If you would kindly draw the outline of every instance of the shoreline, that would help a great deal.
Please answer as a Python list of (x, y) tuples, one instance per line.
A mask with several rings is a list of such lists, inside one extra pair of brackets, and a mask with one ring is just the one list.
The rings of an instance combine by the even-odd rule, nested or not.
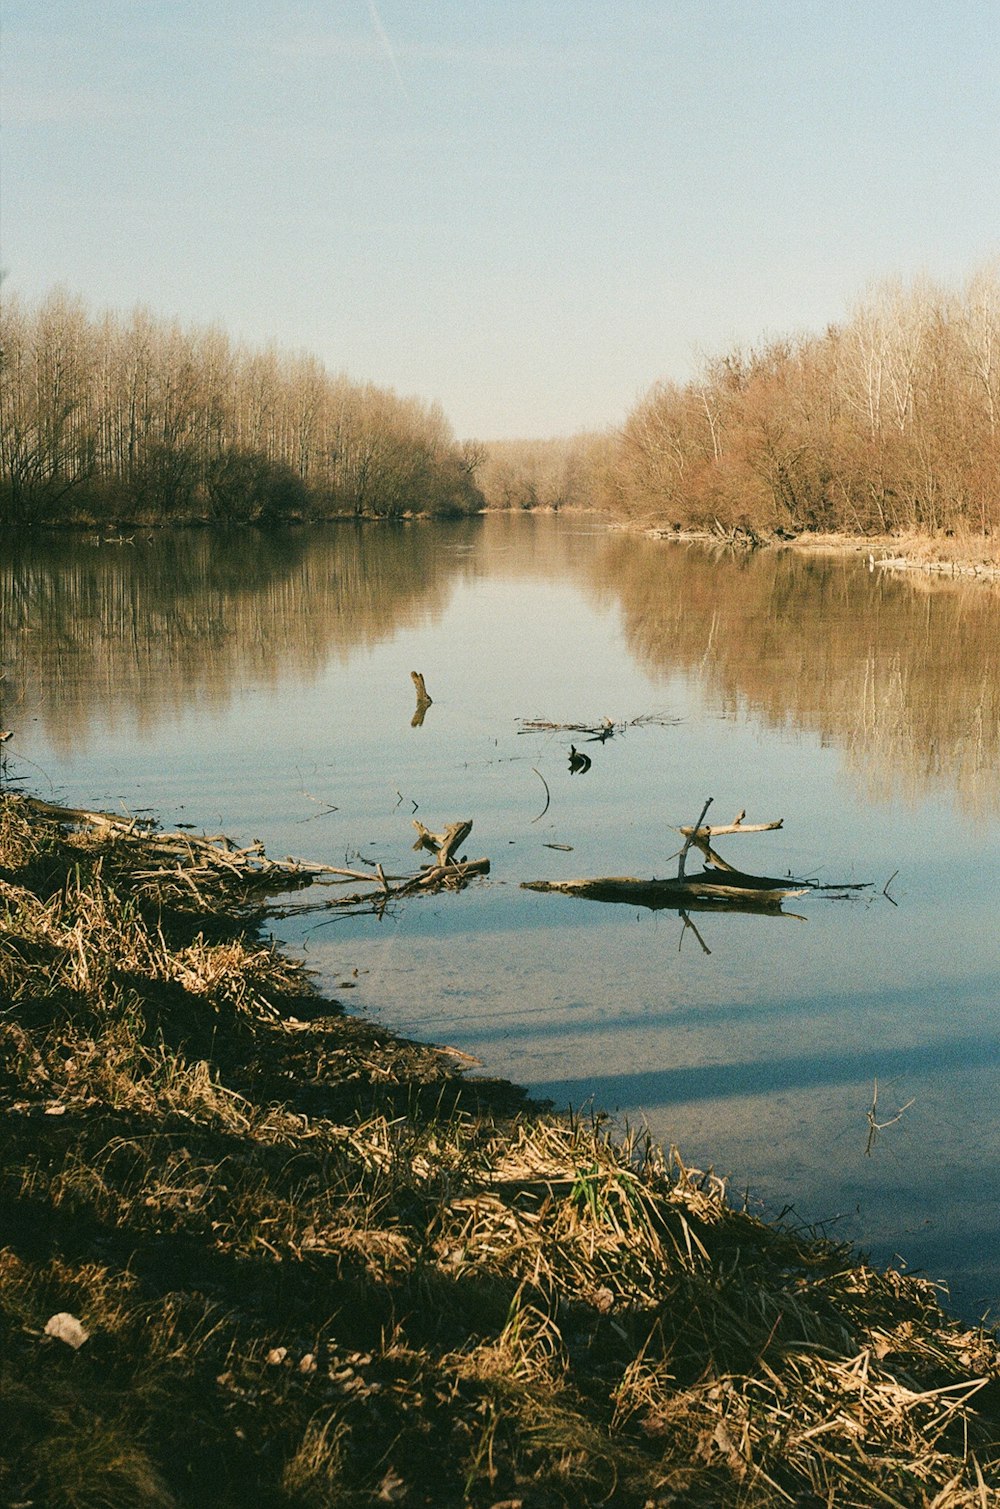
[[(653, 539), (716, 546), (722, 548), (782, 550), (813, 556), (834, 556), (855, 555), (867, 560), (872, 569), (922, 572), (947, 576), (964, 576), (988, 580), (1000, 577), (1000, 546), (989, 535), (938, 536), (927, 534), (857, 536), (834, 532), (751, 536), (739, 531), (729, 535), (703, 531), (668, 530), (661, 527), (635, 525), (636, 529)], [(632, 526), (613, 521), (612, 526), (628, 529)]]
[(602, 1118), (555, 1117), (508, 1082), (470, 1075), (454, 1051), (400, 1039), (318, 994), (304, 969), (263, 938), (270, 896), (289, 883), (262, 856), (120, 817), (56, 809), (9, 792), (0, 796), (0, 979), (9, 1007), (0, 1017), (1, 1083), (8, 1134), (0, 1159), (8, 1218), (0, 1235), (0, 1309), (12, 1340), (0, 1364), (9, 1431), (0, 1449), (0, 1489), (9, 1502), (292, 1505), (563, 1506), (765, 1505), (814, 1499), (845, 1509), (883, 1499), (958, 1507), (1000, 1502), (1000, 1352), (996, 1334), (949, 1317), (934, 1283), (887, 1269), (816, 1233), (763, 1222), (729, 1204), (722, 1182), (643, 1140), (613, 1136)]
[(923, 571), (945, 575), (965, 575), (987, 579), (1000, 577), (1000, 544), (992, 535), (912, 533), (857, 535), (840, 532), (777, 532), (761, 535), (738, 528), (730, 532), (669, 527), (616, 516), (597, 509), (566, 504), (559, 507), (485, 508), (450, 515), (409, 510), (395, 515), (372, 513), (348, 513), (270, 520), (213, 519), (198, 515), (168, 519), (116, 518), (101, 522), (93, 519), (53, 521), (8, 526), (8, 534), (24, 533), (34, 537), (99, 536), (111, 543), (132, 543), (122, 539), (126, 532), (158, 535), (180, 530), (207, 532), (235, 529), (266, 534), (291, 529), (351, 525), (404, 525), (457, 522), (514, 514), (597, 518), (611, 531), (638, 532), (656, 540), (750, 550), (788, 550), (809, 555), (858, 555), (879, 569)]

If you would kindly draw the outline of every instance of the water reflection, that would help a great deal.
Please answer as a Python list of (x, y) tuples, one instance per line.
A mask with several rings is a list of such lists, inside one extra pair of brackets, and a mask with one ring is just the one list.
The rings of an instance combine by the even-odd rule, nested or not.
[(622, 604), (630, 649), (643, 662), (664, 672), (680, 668), (697, 678), (725, 715), (764, 717), (774, 727), (813, 732), (844, 751), (853, 770), (872, 795), (883, 797), (899, 792), (916, 799), (930, 789), (954, 792), (971, 812), (996, 812), (1000, 797), (1000, 588), (984, 582), (868, 571), (855, 557), (804, 557), (791, 551), (738, 554), (612, 535), (595, 572), (602, 591)]
[[(774, 553), (735, 554), (593, 530), (585, 535), (558, 520), (501, 517), (435, 526), (343, 526), (265, 533), (165, 532), (121, 546), (72, 538), (7, 540), (0, 556), (0, 650), (9, 688), (32, 689), (32, 707), (54, 746), (66, 750), (112, 719), (130, 716), (148, 730), (170, 721), (194, 697), (218, 707), (244, 678), (310, 680), (331, 660), (386, 639), (414, 620), (439, 622), (456, 579), (568, 579), (598, 602), (621, 611), (628, 648), (641, 664), (664, 677), (683, 673), (721, 716), (764, 718), (772, 727), (816, 734), (824, 744), (838, 747), (870, 796), (915, 799), (932, 790), (953, 792), (973, 815), (1000, 809), (1000, 591), (985, 583), (869, 572), (857, 559)], [(570, 749), (571, 768), (580, 771), (592, 756)], [(498, 647), (513, 625), (497, 624)], [(419, 692), (414, 724), (422, 720)]]
[(273, 683), (285, 677), (309, 681), (331, 660), (388, 637), (416, 610), (433, 621), (446, 604), (448, 584), (480, 531), (479, 520), (466, 520), (448, 529), (449, 551), (441, 551), (439, 538), (423, 527), (345, 525), (327, 529), (254, 532), (167, 531), (120, 546), (70, 537), (7, 542), (0, 565), (0, 613), (3, 663), (9, 685), (32, 691), (28, 713), (39, 716), (54, 747), (66, 750), (123, 715), (156, 730), (195, 700), (209, 709), (224, 705), (246, 677)]

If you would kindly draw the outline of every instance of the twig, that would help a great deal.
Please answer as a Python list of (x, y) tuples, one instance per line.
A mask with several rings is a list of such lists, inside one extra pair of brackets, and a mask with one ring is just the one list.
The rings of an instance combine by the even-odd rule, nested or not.
[(542, 783), (546, 793), (546, 801), (542, 811), (538, 814), (536, 818), (531, 820), (534, 823), (540, 820), (545, 814), (549, 808), (551, 797), (549, 788), (545, 779), (535, 767), (532, 767), (533, 772), (538, 776)]
[(324, 809), (310, 817), (304, 818), (299, 821), (304, 822), (312, 821), (319, 817), (329, 815), (338, 811), (338, 806), (329, 803), (322, 799), (317, 798), (307, 791), (303, 791), (303, 797)]
[(865, 1156), (870, 1157), (879, 1133), (888, 1127), (898, 1122), (906, 1111), (914, 1104), (914, 1097), (900, 1107), (895, 1115), (882, 1122), (877, 1121), (876, 1117), (878, 1094), (877, 1076), (874, 1080), (872, 1107), (865, 1113), (869, 1128), (865, 1151)]
[(710, 797), (706, 801), (699, 818), (693, 829), (689, 830), (684, 830), (687, 834), (686, 840), (679, 854), (677, 879), (682, 881), (685, 877), (685, 866), (687, 853), (695, 837), (699, 832), (706, 813), (714, 798)]
[(678, 953), (680, 953), (685, 933), (689, 929), (693, 932), (704, 954), (710, 955), (712, 951), (707, 945), (696, 925), (694, 924), (685, 910), (680, 910), (679, 915), (683, 924), (682, 930), (678, 943)]

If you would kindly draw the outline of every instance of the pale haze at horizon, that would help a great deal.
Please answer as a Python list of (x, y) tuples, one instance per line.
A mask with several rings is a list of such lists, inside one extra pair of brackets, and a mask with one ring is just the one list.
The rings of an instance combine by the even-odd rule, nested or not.
[(5, 291), (33, 301), (60, 284), (95, 312), (143, 307), (186, 324), (219, 324), (237, 341), (314, 353), (328, 369), (439, 403), (461, 437), (545, 436), (618, 423), (652, 380), (691, 377), (704, 357), (840, 321), (874, 281), (925, 275), (955, 287), (1000, 252), (1000, 11), (985, 3), (698, 0), (548, 0), (327, 0), (257, 0), (1, 0), (0, 29), (0, 257)]

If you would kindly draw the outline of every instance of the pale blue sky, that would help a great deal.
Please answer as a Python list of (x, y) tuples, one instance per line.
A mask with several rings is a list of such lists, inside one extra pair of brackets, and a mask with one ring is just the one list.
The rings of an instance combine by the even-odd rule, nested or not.
[(548, 435), (617, 422), (654, 378), (690, 376), (703, 355), (838, 321), (874, 279), (925, 273), (956, 286), (1000, 249), (1000, 2), (992, 0), (422, 0), (0, 0), (0, 260), (10, 290), (32, 298), (61, 283), (95, 310), (142, 305), (190, 323), (220, 322), (235, 337), (315, 352), (329, 368), (441, 403), (460, 436)]

